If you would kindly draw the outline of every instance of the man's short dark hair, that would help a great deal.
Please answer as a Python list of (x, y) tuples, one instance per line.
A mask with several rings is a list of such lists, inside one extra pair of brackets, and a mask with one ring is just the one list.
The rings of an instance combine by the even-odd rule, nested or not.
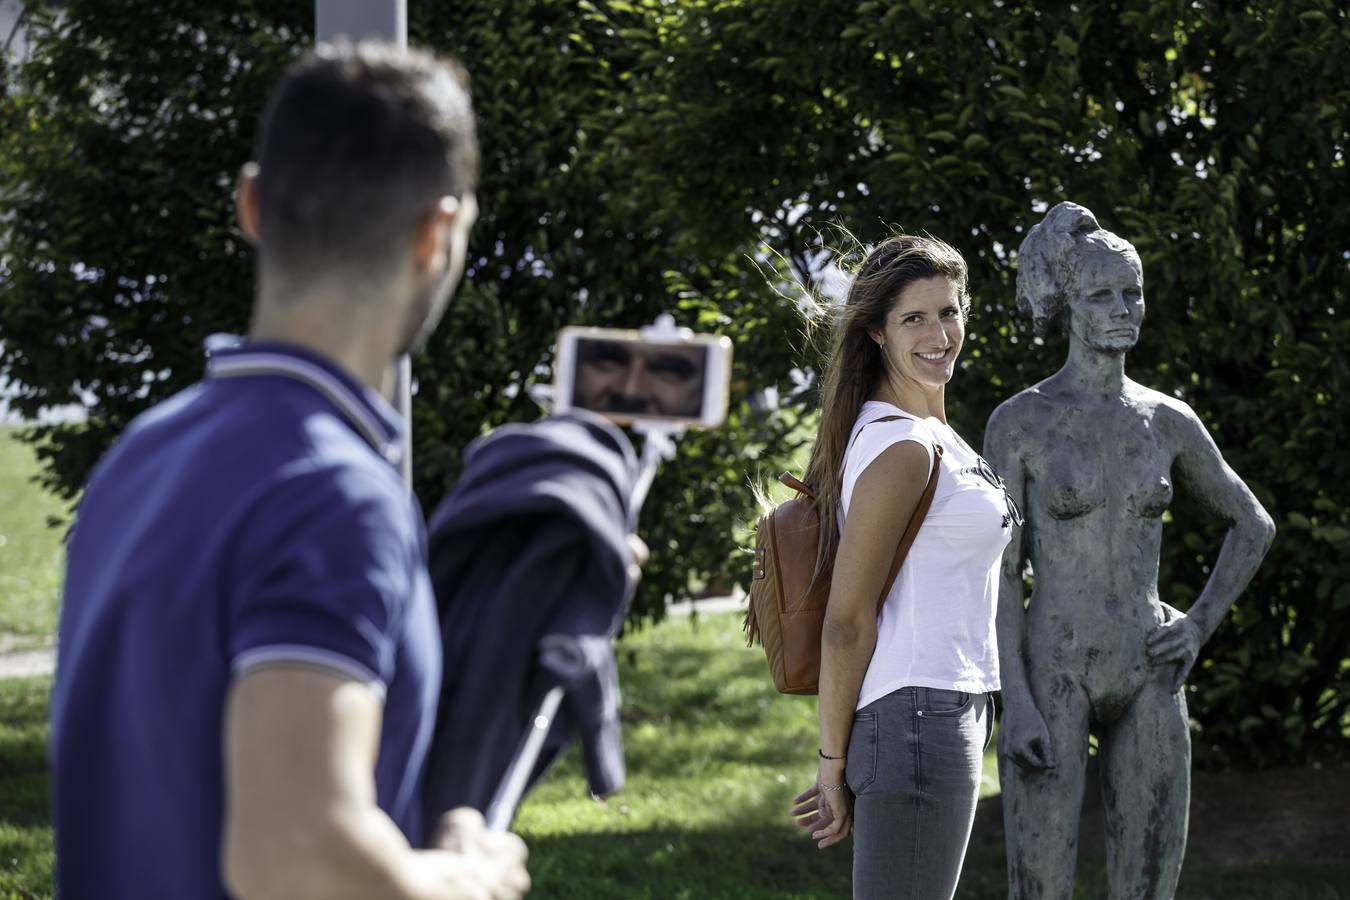
[(271, 95), (264, 114), (257, 147), (261, 248), (264, 265), (299, 279), (330, 271), (378, 272), (401, 255), (414, 228), (442, 195), (459, 197), (474, 190), (479, 166), (478, 146), (466, 76), (458, 64), (421, 52), (378, 43), (341, 41), (320, 45), (292, 67)]

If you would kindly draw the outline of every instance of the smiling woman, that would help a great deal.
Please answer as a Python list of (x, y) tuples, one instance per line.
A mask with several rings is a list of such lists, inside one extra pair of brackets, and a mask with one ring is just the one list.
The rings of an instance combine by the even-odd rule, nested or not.
[(914, 282), (905, 289), (878, 329), (869, 329), (869, 335), (881, 348), (888, 375), (887, 382), (881, 389), (894, 393), (890, 382), (895, 378), (918, 385), (943, 386), (952, 377), (954, 364), (964, 340), (964, 317), (961, 294), (963, 287), (940, 275)]
[[(822, 636), (819, 687), (820, 749), (816, 782), (798, 797), (794, 813), (824, 849), (854, 833), (853, 897), (891, 897), (903, 883), (920, 900), (951, 900), (959, 880), (981, 780), (981, 756), (992, 730), (992, 692), (999, 688), (994, 630), (997, 564), (1014, 517), (998, 477), (946, 421), (945, 393), (963, 344), (968, 307), (966, 263), (955, 249), (933, 238), (899, 235), (881, 243), (867, 256), (839, 314), (825, 375), (820, 425), (807, 473), (822, 523), (835, 522), (840, 528), (822, 527), (816, 578), (826, 578), (825, 561), (834, 558)], [(884, 587), (902, 533), (915, 512), (931, 471), (937, 479), (931, 504), (894, 582)]]

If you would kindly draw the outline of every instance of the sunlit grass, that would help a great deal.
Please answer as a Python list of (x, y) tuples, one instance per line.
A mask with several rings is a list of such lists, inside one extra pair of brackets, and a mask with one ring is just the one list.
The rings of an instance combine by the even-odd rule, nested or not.
[[(790, 799), (814, 775), (814, 700), (775, 695), (760, 651), (744, 648), (735, 615), (703, 617), (695, 626), (685, 616), (623, 639), (620, 648), (629, 785), (602, 805), (588, 798), (575, 753), (569, 755), (528, 798), (515, 825), (531, 846), (532, 897), (596, 900), (691, 898), (840, 898), (849, 896), (849, 845), (818, 852), (786, 817)], [(48, 678), (0, 681), (0, 899), (50, 898), (52, 859), (46, 754)], [(1187, 867), (1177, 900), (1343, 900), (1350, 897), (1350, 868), (1256, 866), (1233, 869)], [(1002, 855), (996, 848), (971, 851), (957, 896), (962, 900), (1005, 900), (1006, 888)], [(1101, 864), (1083, 864), (1075, 898), (1097, 900), (1107, 896)]]
[(761, 652), (745, 649), (735, 616), (717, 615), (692, 622), (685, 617), (625, 638), (619, 647), (624, 698), (624, 741), (630, 779), (625, 790), (602, 805), (588, 799), (575, 756), (568, 759), (529, 797), (516, 824), (532, 847), (536, 895), (563, 898), (766, 897), (775, 896), (826, 897), (848, 892), (848, 852), (817, 853), (786, 815), (791, 799), (813, 777), (816, 734), (812, 699), (778, 697), (769, 685)]
[[(849, 845), (818, 852), (787, 817), (790, 800), (815, 775), (815, 698), (783, 697), (773, 691), (761, 650), (744, 648), (736, 615), (713, 615), (691, 623), (685, 616), (624, 639), (619, 647), (625, 703), (625, 746), (630, 778), (625, 790), (602, 805), (589, 800), (575, 755), (561, 763), (526, 801), (516, 825), (531, 846), (535, 896), (554, 898), (820, 898), (849, 896)], [(1350, 870), (1319, 871), (1266, 867), (1247, 870), (1187, 869), (1178, 900), (1329, 900), (1350, 896)], [(1007, 889), (1002, 853), (985, 849), (970, 852), (957, 898), (1004, 900)], [(1086, 900), (1107, 896), (1101, 865), (1084, 864), (1075, 896)], [(993, 747), (986, 757), (984, 796), (998, 792)]]
[(0, 427), (0, 631), (37, 639), (26, 643), (39, 643), (55, 633), (62, 571), (63, 549), (62, 544), (63, 526), (52, 527), (47, 523), (50, 517), (66, 517), (66, 504), (32, 481), (39, 469), (32, 446), (19, 441), (15, 427)]

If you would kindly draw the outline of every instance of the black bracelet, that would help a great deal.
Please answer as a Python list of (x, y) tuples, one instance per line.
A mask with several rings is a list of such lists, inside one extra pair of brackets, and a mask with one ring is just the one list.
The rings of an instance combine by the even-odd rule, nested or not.
[(846, 756), (831, 756), (824, 754), (822, 750), (818, 748), (818, 755), (821, 759), (835, 761), (845, 760)]

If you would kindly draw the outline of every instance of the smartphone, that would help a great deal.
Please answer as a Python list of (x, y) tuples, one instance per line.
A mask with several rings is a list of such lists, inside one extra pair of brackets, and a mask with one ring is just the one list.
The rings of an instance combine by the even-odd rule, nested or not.
[(678, 339), (644, 336), (639, 331), (572, 326), (560, 330), (556, 347), (554, 411), (583, 407), (622, 425), (640, 421), (665, 422), (707, 429), (719, 427), (726, 419), (732, 352), (731, 339), (716, 334), (696, 334)]

